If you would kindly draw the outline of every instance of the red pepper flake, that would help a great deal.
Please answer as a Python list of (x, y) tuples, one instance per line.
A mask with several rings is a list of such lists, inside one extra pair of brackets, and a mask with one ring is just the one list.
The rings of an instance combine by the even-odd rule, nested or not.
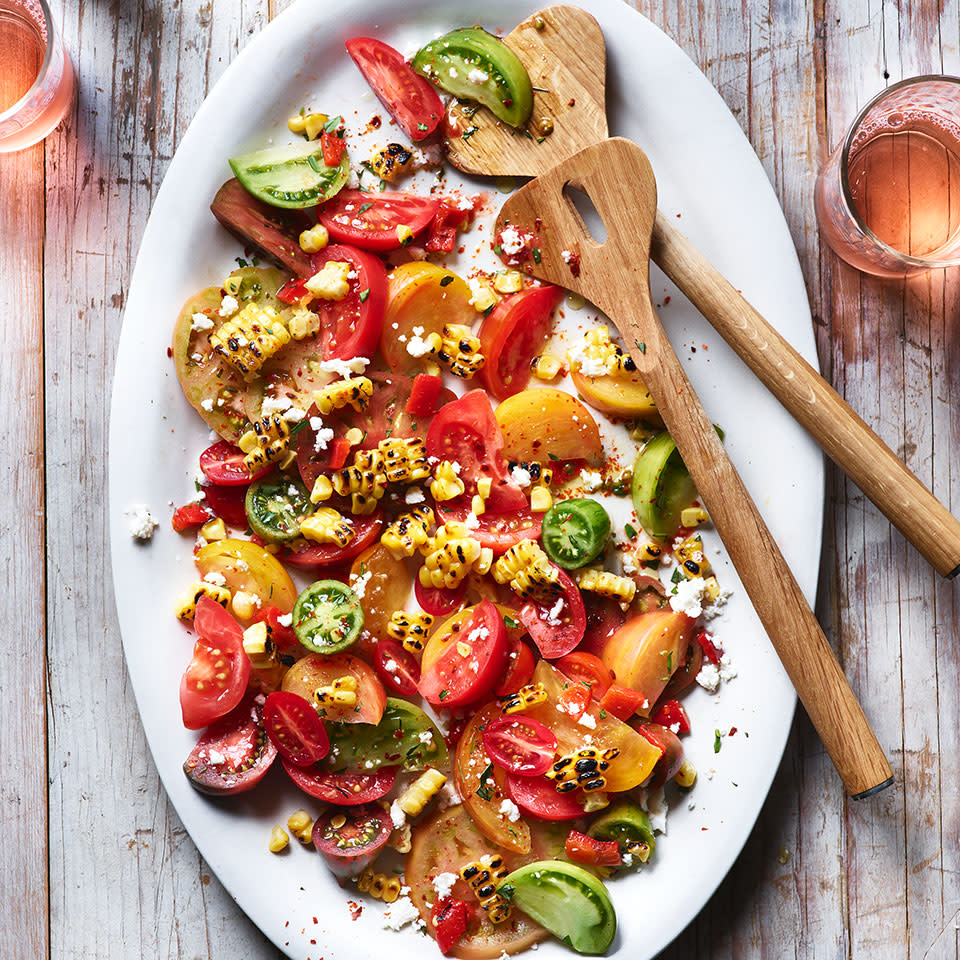
[(534, 223), (536, 233), (539, 232), (542, 227), (542, 219), (536, 216)]
[(736, 726), (732, 726), (729, 731), (728, 736), (732, 737), (733, 736), (738, 732), (738, 728)]
[(665, 305), (669, 304), (671, 300), (671, 296), (670, 295), (666, 295), (663, 299), (663, 304)]
[(357, 921), (361, 915), (363, 910), (363, 906), (355, 901), (349, 900), (347, 902), (352, 921)]
[(569, 252), (564, 258), (569, 267), (571, 273), (574, 278), (579, 277), (581, 268), (581, 258), (579, 253), (573, 252)]
[(318, 924), (318, 920), (316, 916), (315, 915), (312, 919), (314, 924)]
[(173, 357), (173, 353), (172, 348), (168, 346), (166, 351), (168, 359)]
[(568, 107), (573, 107), (575, 104), (575, 100), (576, 99), (572, 98), (568, 101)]

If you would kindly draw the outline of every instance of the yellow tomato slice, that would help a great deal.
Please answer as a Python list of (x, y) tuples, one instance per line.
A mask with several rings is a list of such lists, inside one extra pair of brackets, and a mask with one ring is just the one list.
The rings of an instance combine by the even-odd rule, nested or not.
[(324, 719), (334, 721), (377, 724), (382, 717), (386, 703), (386, 693), (374, 670), (360, 658), (343, 652), (331, 655), (310, 654), (297, 661), (285, 674), (282, 683), (282, 690), (298, 694), (313, 705), (315, 692), (319, 686), (329, 686), (337, 678), (349, 675), (357, 680), (357, 702), (355, 706), (339, 705), (326, 705), (319, 712)]
[(282, 564), (262, 547), (252, 542), (238, 539), (225, 539), (209, 543), (200, 549), (195, 557), (195, 562), (202, 578), (210, 573), (219, 573), (225, 578), (227, 586), (234, 595), (239, 591), (255, 595), (263, 605), (276, 606), (282, 614), (292, 611), (297, 595), (296, 587)]
[(660, 417), (653, 399), (637, 373), (627, 377), (616, 377), (609, 375), (597, 377), (588, 377), (577, 371), (571, 371), (571, 379), (579, 394), (585, 402), (599, 412), (613, 416), (628, 418), (642, 418), (660, 423)]
[(425, 674), (430, 668), (445, 652), (449, 646), (456, 638), (463, 624), (472, 617), (475, 608), (471, 606), (455, 613), (442, 622), (431, 634), (424, 648), (421, 659), (421, 675)]
[(585, 459), (595, 464), (603, 458), (603, 450), (599, 430), (593, 416), (583, 404), (570, 394), (551, 388), (535, 388), (519, 392), (500, 403), (494, 411), (504, 439), (503, 455), (509, 460), (546, 462), (552, 456), (560, 460)]
[(588, 744), (601, 750), (616, 747), (621, 751), (611, 763), (606, 773), (608, 791), (619, 792), (637, 786), (648, 778), (662, 752), (627, 725), (602, 711), (597, 702), (591, 700), (585, 713), (593, 720), (586, 725), (556, 708), (561, 696), (573, 683), (546, 661), (540, 660), (534, 672), (533, 681), (542, 683), (547, 691), (548, 700), (526, 711), (525, 715), (544, 723), (558, 739), (558, 754), (563, 755), (575, 752)]
[(412, 261), (399, 266), (388, 275), (388, 299), (380, 347), (380, 352), (391, 370), (411, 377), (423, 371), (430, 357), (415, 357), (406, 349), (414, 335), (414, 327), (422, 328), (418, 336), (425, 338), (431, 331), (441, 334), (445, 323), (472, 326), (479, 316), (470, 303), (471, 293), (469, 286), (461, 277), (451, 271), (426, 261)]
[(353, 560), (349, 579), (351, 587), (358, 592), (364, 613), (364, 628), (376, 637), (381, 638), (387, 636), (386, 628), (393, 612), (404, 608), (412, 586), (412, 577), (406, 564), (401, 560), (396, 559), (377, 541)]

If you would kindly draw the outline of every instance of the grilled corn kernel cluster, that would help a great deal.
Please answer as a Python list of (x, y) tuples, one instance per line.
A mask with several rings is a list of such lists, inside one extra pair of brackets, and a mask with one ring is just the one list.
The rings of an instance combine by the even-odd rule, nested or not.
[(273, 414), (256, 421), (251, 429), (243, 434), (237, 443), (245, 454), (244, 463), (250, 472), (254, 473), (269, 463), (277, 463), (283, 468), (289, 465), (295, 457), (295, 453), (289, 449), (290, 426), (284, 418), (277, 414)]
[(619, 756), (620, 750), (615, 747), (601, 751), (593, 747), (588, 747), (560, 757), (547, 772), (546, 776), (555, 782), (556, 790), (561, 793), (571, 792), (579, 787), (585, 792), (603, 790), (606, 786), (606, 778), (604, 774), (612, 760)]
[(305, 135), (308, 140), (314, 140), (320, 135), (329, 119), (326, 114), (318, 112), (305, 112), (289, 117), (288, 122), (288, 128), (292, 133)]
[(318, 391), (314, 392), (313, 398), (320, 414), (326, 415), (335, 410), (349, 405), (358, 412), (363, 412), (373, 394), (373, 382), (367, 377), (360, 376), (347, 378), (330, 384)]
[(468, 528), (461, 522), (451, 522), (438, 528), (434, 536), (422, 550), (425, 554), (425, 560), (419, 571), (419, 578), (422, 585), (427, 587), (455, 589), (472, 570), (481, 575), (488, 573), (493, 563), (493, 554), (491, 548), (483, 548), (478, 541), (470, 537)]
[(401, 144), (394, 142), (373, 154), (369, 161), (369, 165), (378, 177), (392, 183), (408, 170), (413, 160), (413, 153)]
[(527, 598), (554, 596), (561, 591), (558, 569), (551, 564), (547, 556), (535, 540), (525, 539), (508, 549), (496, 562), (493, 567), (494, 579), (501, 584), (508, 584), (513, 591), (522, 597)]
[(504, 714), (510, 714), (524, 711), (547, 700), (546, 689), (542, 683), (538, 682), (525, 685), (515, 692), (498, 699)]
[(637, 555), (640, 562), (645, 563), (655, 563), (659, 561), (662, 555), (662, 547), (654, 541), (649, 541), (640, 546)]
[(318, 298), (331, 301), (341, 301), (350, 293), (350, 276), (352, 268), (350, 263), (343, 261), (331, 261), (326, 262), (319, 271), (304, 282), (304, 286), (310, 294)]
[(502, 880), (509, 874), (501, 855), (485, 855), (478, 860), (469, 862), (460, 868), (459, 875), (470, 886), (492, 923), (498, 924), (508, 920), (512, 912), (512, 906), (506, 898), (496, 892), (497, 882)]
[(289, 318), (287, 322), (288, 330), (293, 340), (299, 341), (318, 333), (320, 326), (320, 319), (317, 313), (302, 307), (296, 309)]
[(351, 675), (345, 675), (335, 679), (330, 685), (318, 687), (313, 695), (317, 705), (324, 706), (334, 705), (341, 706), (356, 706), (357, 700), (357, 678)]
[(197, 603), (202, 596), (207, 596), (226, 608), (231, 599), (231, 591), (227, 587), (214, 584), (204, 581), (194, 581), (178, 599), (175, 610), (177, 618), (184, 621), (194, 620)]
[(581, 590), (589, 591), (605, 597), (617, 600), (624, 610), (632, 601), (636, 592), (636, 584), (633, 579), (596, 568), (586, 568), (578, 575), (578, 585)]
[(300, 522), (300, 533), (305, 539), (320, 543), (333, 543), (342, 547), (347, 545), (354, 537), (351, 520), (342, 516), (338, 511), (330, 507), (320, 507)]
[(609, 328), (603, 326), (586, 331), (582, 342), (567, 353), (571, 369), (580, 371), (587, 376), (595, 376), (610, 375), (616, 377), (628, 377), (635, 373), (637, 369), (634, 361), (624, 350), (610, 340)]
[(676, 546), (674, 551), (677, 562), (682, 572), (687, 578), (706, 577), (712, 572), (711, 566), (704, 553), (702, 539), (699, 534), (693, 534)]
[(430, 469), (427, 459), (422, 438), (388, 438), (378, 442), (378, 450), (383, 457), (384, 469), (389, 483), (410, 483), (423, 480), (430, 476)]
[(390, 552), (395, 559), (412, 556), (430, 542), (430, 529), (435, 521), (433, 510), (427, 505), (418, 505), (400, 516), (385, 529), (380, 541)]
[(430, 801), (440, 790), (446, 782), (446, 776), (437, 770), (429, 767), (417, 780), (410, 784), (397, 801), (400, 808), (408, 817), (417, 817)]
[(430, 486), (430, 491), (435, 501), (442, 502), (453, 499), (463, 494), (465, 490), (465, 484), (460, 478), (452, 462), (447, 460), (443, 460), (436, 464)]
[(312, 842), (313, 819), (307, 811), (299, 809), (290, 816), (287, 821), (287, 826), (293, 836), (295, 836), (302, 844), (307, 845)]
[(248, 303), (234, 316), (220, 325), (210, 336), (210, 343), (215, 353), (230, 363), (249, 381), (260, 369), (264, 363), (290, 341), (290, 334), (283, 321), (272, 307), (261, 307), (254, 303)]
[(270, 630), (266, 623), (261, 621), (253, 624), (243, 631), (243, 648), (249, 659), (252, 667), (256, 669), (267, 669), (278, 664), (278, 652), (270, 634)]
[(465, 324), (444, 324), (440, 345), (435, 351), (431, 350), (438, 361), (448, 368), (453, 375), (465, 379), (473, 377), (484, 365), (486, 358), (480, 351), (481, 345), (480, 341)]
[(402, 883), (399, 877), (389, 877), (385, 874), (375, 872), (371, 867), (367, 867), (359, 875), (357, 879), (357, 888), (359, 892), (368, 894), (375, 899), (388, 903), (395, 902), (400, 895)]
[(386, 627), (386, 631), (389, 636), (401, 643), (408, 652), (415, 653), (422, 651), (430, 629), (434, 621), (434, 617), (426, 612), (412, 613), (403, 610), (393, 611), (390, 620)]
[(320, 480), (325, 478), (318, 478), (311, 496), (320, 500), (329, 498), (333, 491), (343, 496), (351, 496), (351, 513), (359, 515), (371, 514), (386, 492), (387, 478), (384, 470), (382, 454), (377, 450), (360, 450), (355, 453), (352, 464), (330, 474), (329, 483), (321, 485)]
[(531, 363), (531, 368), (535, 378), (545, 381), (552, 381), (560, 374), (563, 368), (563, 362), (558, 358), (550, 354), (542, 354), (535, 357)]

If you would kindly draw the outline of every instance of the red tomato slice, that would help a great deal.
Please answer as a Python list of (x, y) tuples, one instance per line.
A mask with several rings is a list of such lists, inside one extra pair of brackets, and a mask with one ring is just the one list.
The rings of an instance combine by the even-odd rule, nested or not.
[(383, 514), (379, 510), (368, 516), (352, 516), (354, 537), (344, 548), (334, 544), (324, 544), (305, 541), (289, 548), (285, 548), (277, 555), (283, 562), (297, 568), (308, 569), (320, 568), (335, 565), (357, 556), (377, 539), (383, 525)]
[(630, 725), (653, 745), (659, 748), (662, 753), (645, 785), (648, 789), (657, 789), (662, 786), (676, 775), (683, 763), (683, 746), (677, 735), (670, 730), (657, 724), (644, 721), (634, 721)]
[(177, 532), (182, 532), (202, 525), (214, 516), (206, 507), (199, 503), (190, 503), (175, 509), (171, 520), (172, 528)]
[(506, 474), (506, 464), (502, 455), (503, 439), (486, 391), (476, 389), (445, 405), (434, 417), (426, 436), (425, 447), (428, 456), (458, 462), (461, 467), (461, 478), (473, 485), (480, 476), (488, 476), (495, 480), (503, 479)]
[(462, 603), (467, 587), (466, 579), (455, 589), (424, 587), (417, 576), (414, 587), (416, 601), (423, 611), (434, 616), (441, 616), (454, 612)]
[[(479, 541), (482, 547), (490, 547), (496, 556), (503, 553), (522, 539), (538, 539), (541, 533), (542, 514), (535, 514), (530, 511), (526, 498), (521, 493), (522, 507), (498, 513), (489, 508), (478, 518), (479, 526), (471, 530), (471, 536)], [(436, 505), (436, 513), (442, 523), (450, 520), (463, 521), (472, 512), (469, 496)], [(495, 484), (491, 491), (495, 491), (502, 486)]]
[(329, 812), (317, 819), (313, 827), (311, 837), (314, 846), (323, 857), (327, 866), (336, 877), (344, 878), (355, 877), (374, 861), (387, 842), (394, 828), (389, 813), (377, 804), (366, 807), (353, 806), (349, 810)]
[(301, 789), (312, 797), (328, 803), (345, 806), (351, 806), (375, 801), (386, 795), (394, 787), (397, 771), (395, 767), (381, 767), (371, 773), (355, 772), (334, 773), (315, 766), (304, 768), (298, 767), (281, 757), (281, 763), (292, 781)]
[(193, 787), (203, 793), (214, 795), (228, 795), (247, 791), (259, 783), (273, 763), (277, 755), (276, 747), (264, 734), (261, 709), (253, 695), (248, 695), (231, 712), (217, 720), (205, 731), (183, 764), (184, 772)]
[(602, 841), (572, 829), (565, 843), (565, 854), (572, 861), (586, 865), (615, 867), (621, 865), (622, 859), (616, 840)]
[(550, 335), (553, 312), (563, 295), (562, 288), (550, 285), (543, 285), (526, 289), (502, 299), (483, 321), (478, 334), (486, 361), (480, 372), (480, 379), (490, 393), (500, 401), (526, 388), (531, 375), (531, 361), (540, 352)]
[(206, 503), (213, 512), (231, 526), (243, 529), (249, 525), (245, 507), (245, 497), (248, 489), (247, 485), (222, 486), (211, 484), (203, 487)]
[(250, 473), (244, 464), (245, 454), (237, 447), (222, 439), (209, 447), (200, 454), (199, 465), (206, 478), (213, 484), (229, 486), (249, 485), (252, 481), (264, 476), (272, 469), (272, 465), (268, 465), (263, 469), (254, 474)]
[(331, 238), (340, 243), (348, 243), (365, 250), (383, 252), (399, 249), (403, 244), (397, 228), (407, 225), (415, 235), (425, 229), (432, 221), (440, 205), (440, 199), (401, 192), (373, 194), (357, 190), (344, 190), (318, 208), (318, 220), (326, 227)]
[(360, 357), (372, 358), (379, 342), (387, 297), (386, 270), (381, 260), (367, 252), (344, 244), (330, 245), (310, 257), (315, 271), (319, 271), (326, 262), (348, 262), (356, 276), (350, 280), (350, 293), (340, 301), (322, 300), (316, 301), (315, 308), (320, 317), (321, 327), (320, 334), (324, 360)]
[(613, 681), (600, 701), (600, 707), (612, 716), (622, 721), (628, 720), (636, 711), (642, 707), (645, 700), (644, 695)]
[(530, 682), (535, 666), (535, 660), (534, 655), (528, 645), (517, 639), (511, 639), (511, 650), (508, 656), (508, 664), (505, 676), (494, 692), (497, 697), (502, 697), (515, 692), (525, 685)]
[[(505, 628), (501, 614), (490, 600), (483, 600), (474, 609), (472, 614), (456, 634), (456, 638), (422, 676), (419, 691), (431, 704), (453, 708), (487, 698), (503, 674), (508, 651)], [(462, 656), (458, 647), (460, 643), (466, 643), (471, 649), (467, 657)]]
[(538, 721), (519, 714), (503, 715), (487, 724), (482, 732), (482, 740), (485, 751), (492, 761), (509, 773), (525, 776), (540, 776), (549, 769), (554, 760), (558, 744), (557, 738), (548, 727)]
[(564, 656), (575, 649), (584, 635), (586, 624), (585, 608), (579, 589), (564, 570), (558, 568), (559, 581), (563, 588), (563, 603), (558, 613), (552, 615), (555, 604), (544, 604), (537, 600), (528, 600), (520, 610), (519, 618), (530, 634), (544, 658), (553, 659)]
[(526, 813), (542, 819), (551, 820), (570, 820), (584, 816), (584, 810), (571, 793), (562, 794), (557, 791), (553, 782), (543, 777), (535, 777), (519, 776), (507, 773), (505, 777), (505, 787), (511, 799)]
[(406, 697), (416, 696), (420, 675), (419, 666), (415, 658), (397, 642), (389, 638), (377, 639), (374, 654), (374, 666), (381, 681), (390, 692)]
[(609, 668), (595, 655), (581, 651), (576, 651), (559, 659), (555, 665), (568, 679), (582, 684), (588, 688), (591, 697), (600, 701), (612, 683), (613, 677)]
[(244, 696), (250, 676), (250, 662), (243, 648), (243, 630), (233, 617), (211, 598), (203, 595), (197, 603), (194, 626), (198, 636), (191, 661), (181, 679), (180, 700), (184, 727), (195, 730), (204, 727), (233, 710)]
[(377, 39), (366, 37), (356, 37), (346, 41), (346, 49), (377, 96), (401, 128), (413, 142), (417, 142), (431, 135), (436, 129), (444, 115), (443, 103), (429, 81), (413, 71), (400, 52)]
[(609, 598), (601, 598), (595, 595), (588, 595), (584, 600), (586, 620), (585, 633), (580, 649), (600, 656), (608, 639), (622, 626), (626, 619), (626, 615), (615, 601)]
[(303, 767), (316, 763), (323, 759), (329, 751), (329, 740), (325, 727), (311, 704), (301, 696), (287, 691), (277, 691), (269, 694), (263, 707), (263, 717), (265, 730), (283, 758), (298, 766)]

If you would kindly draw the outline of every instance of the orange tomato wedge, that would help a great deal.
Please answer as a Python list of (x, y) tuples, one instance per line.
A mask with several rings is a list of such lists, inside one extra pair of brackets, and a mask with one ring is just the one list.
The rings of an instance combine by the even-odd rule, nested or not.
[(533, 388), (516, 394), (500, 403), (494, 411), (504, 440), (503, 454), (508, 460), (545, 462), (552, 457), (561, 460), (584, 459), (593, 463), (599, 462), (604, 455), (598, 425), (585, 405), (570, 394), (551, 388)]

